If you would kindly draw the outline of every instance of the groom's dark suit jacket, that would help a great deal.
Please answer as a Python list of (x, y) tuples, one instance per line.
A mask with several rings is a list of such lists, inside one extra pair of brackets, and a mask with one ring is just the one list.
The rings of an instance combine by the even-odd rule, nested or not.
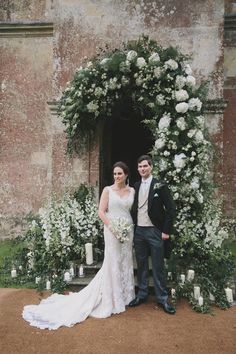
[[(164, 233), (169, 234), (173, 232), (173, 224), (175, 216), (175, 204), (173, 200), (169, 190), (165, 182), (159, 181), (154, 177), (151, 182), (150, 187), (148, 198), (148, 214), (151, 221), (160, 231)], [(141, 181), (134, 184), (135, 194), (134, 201), (131, 212), (132, 217), (135, 225), (137, 225), (138, 203), (138, 197)], [(165, 258), (169, 258), (171, 250), (171, 244), (170, 240), (165, 240), (164, 243)], [(158, 188), (153, 187), (158, 183)]]

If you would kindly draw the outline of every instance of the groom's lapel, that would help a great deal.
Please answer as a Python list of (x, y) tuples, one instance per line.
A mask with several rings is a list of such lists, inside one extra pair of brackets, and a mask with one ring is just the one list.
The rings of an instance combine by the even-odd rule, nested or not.
[(150, 186), (148, 198), (148, 210), (150, 210), (152, 201), (153, 200), (154, 190), (154, 184), (156, 183), (156, 179), (154, 178), (153, 177), (150, 185)]

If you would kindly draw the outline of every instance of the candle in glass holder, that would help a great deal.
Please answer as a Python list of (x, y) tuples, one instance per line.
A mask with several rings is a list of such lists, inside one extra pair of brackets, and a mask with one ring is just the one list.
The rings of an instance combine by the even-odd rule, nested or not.
[(84, 269), (82, 263), (79, 268), (79, 277), (84, 277)]
[(41, 278), (42, 277), (36, 277), (35, 279), (35, 283), (38, 284), (40, 282)]
[(16, 278), (17, 276), (17, 272), (15, 268), (14, 267), (11, 271), (11, 276), (12, 278)]
[(189, 268), (187, 275), (187, 279), (188, 281), (192, 281), (194, 278), (195, 273), (194, 270), (190, 269)]
[(171, 294), (172, 298), (174, 298), (176, 293), (176, 291), (173, 287), (171, 290)]
[(46, 290), (50, 290), (51, 288), (51, 283), (48, 279), (46, 282)]
[(185, 282), (185, 275), (183, 274), (180, 275), (181, 283), (184, 284)]
[(69, 282), (71, 280), (71, 276), (69, 272), (65, 272), (64, 275), (64, 280), (65, 282)]
[(85, 246), (86, 259), (86, 263), (87, 265), (91, 265), (93, 262), (93, 252), (92, 243), (86, 243)]
[(227, 299), (228, 302), (231, 303), (233, 302), (233, 297), (232, 288), (231, 290), (228, 286), (225, 290), (225, 292)]
[(75, 277), (74, 268), (72, 265), (69, 271), (70, 274), (73, 279), (74, 275)]
[(199, 299), (200, 295), (200, 287), (198, 286), (194, 286), (194, 297), (197, 301)]
[(202, 306), (203, 304), (203, 297), (201, 296), (199, 296), (198, 301), (199, 306)]
[(213, 296), (210, 292), (209, 297), (210, 301), (214, 302), (215, 300), (214, 294)]

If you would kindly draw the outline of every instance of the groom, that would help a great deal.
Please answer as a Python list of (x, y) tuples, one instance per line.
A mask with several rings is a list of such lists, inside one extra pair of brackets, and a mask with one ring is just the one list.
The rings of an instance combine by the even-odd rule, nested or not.
[(134, 300), (129, 303), (129, 307), (135, 307), (146, 301), (148, 296), (148, 283), (149, 271), (148, 262), (149, 254), (151, 254), (152, 266), (152, 270), (155, 292), (157, 303), (167, 314), (175, 314), (175, 309), (167, 302), (168, 296), (166, 286), (164, 263), (164, 244), (169, 245), (169, 234), (171, 231), (175, 214), (175, 206), (167, 186), (164, 182), (160, 182), (151, 175), (153, 167), (152, 161), (149, 155), (143, 155), (138, 158), (138, 171), (142, 179), (134, 185), (135, 191), (135, 196), (133, 206), (131, 211), (133, 219), (135, 225), (134, 242), (137, 264), (138, 292)]

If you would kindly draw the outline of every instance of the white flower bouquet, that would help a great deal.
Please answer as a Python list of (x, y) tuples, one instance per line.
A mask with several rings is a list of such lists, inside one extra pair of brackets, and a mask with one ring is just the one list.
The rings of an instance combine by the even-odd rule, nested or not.
[(122, 243), (129, 240), (128, 233), (132, 230), (133, 224), (130, 224), (126, 218), (122, 217), (118, 217), (116, 218), (111, 220), (109, 225), (109, 229), (116, 238)]

